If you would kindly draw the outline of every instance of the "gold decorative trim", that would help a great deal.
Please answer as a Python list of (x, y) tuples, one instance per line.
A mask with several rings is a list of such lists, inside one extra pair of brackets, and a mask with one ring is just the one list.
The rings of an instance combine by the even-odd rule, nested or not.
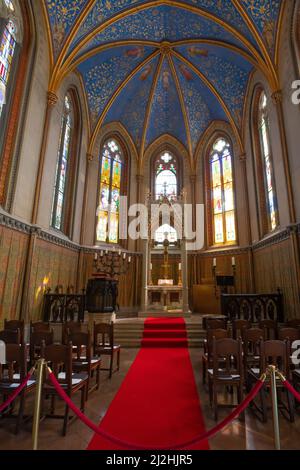
[(52, 91), (48, 91), (47, 96), (47, 101), (48, 105), (53, 106), (55, 106), (57, 104), (58, 100), (58, 96), (54, 93)]
[(93, 132), (89, 145), (89, 149), (93, 148), (97, 135), (106, 116), (110, 108), (123, 89), (124, 89), (132, 78), (147, 64), (151, 61), (157, 56), (159, 55), (159, 51), (155, 51), (149, 56), (132, 71), (117, 89), (114, 93), (105, 107), (101, 115)]
[(157, 66), (154, 78), (152, 83), (146, 110), (144, 122), (143, 127), (141, 143), (140, 150), (140, 157), (139, 159), (140, 165), (142, 164), (143, 156), (145, 148), (145, 144), (147, 131), (150, 117), (152, 108), (152, 104), (154, 95), (158, 82), (162, 66), (164, 59), (164, 55), (161, 55), (159, 62)]
[(202, 81), (210, 90), (215, 96), (218, 100), (222, 107), (230, 122), (235, 134), (240, 147), (241, 151), (243, 151), (244, 147), (240, 133), (238, 128), (225, 102), (221, 96), (215, 88), (207, 78), (188, 60), (176, 51), (172, 51), (172, 54), (180, 60), (184, 62), (187, 66), (191, 68), (193, 71)]
[(53, 48), (52, 35), (50, 23), (47, 9), (46, 4), (47, 3), (43, 1), (42, 4), (42, 10), (44, 19), (46, 24), (47, 38), (48, 45), (49, 51), (50, 68), (52, 71), (54, 64), (54, 55)]

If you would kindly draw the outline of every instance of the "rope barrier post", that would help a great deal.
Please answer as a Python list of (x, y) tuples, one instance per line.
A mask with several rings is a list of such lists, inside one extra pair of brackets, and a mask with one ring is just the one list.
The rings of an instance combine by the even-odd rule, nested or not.
[(36, 392), (35, 396), (34, 413), (33, 425), (32, 434), (32, 440), (33, 450), (38, 450), (38, 444), (39, 426), (40, 420), (41, 402), (43, 379), (44, 368), (46, 364), (44, 359), (40, 359), (38, 362), (37, 373)]
[(280, 435), (279, 421), (278, 408), (277, 392), (276, 379), (276, 368), (274, 365), (270, 365), (269, 368), (270, 377), (271, 381), (271, 396), (272, 400), (273, 422), (274, 431), (275, 449), (277, 450), (281, 450)]

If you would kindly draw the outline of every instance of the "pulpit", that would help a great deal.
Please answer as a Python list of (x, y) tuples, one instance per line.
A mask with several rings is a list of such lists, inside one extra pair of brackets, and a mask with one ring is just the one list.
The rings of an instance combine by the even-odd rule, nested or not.
[(94, 323), (105, 322), (109, 322), (115, 312), (117, 307), (118, 287), (118, 280), (109, 277), (104, 275), (95, 275), (93, 278), (88, 280), (86, 295), (86, 306), (89, 317), (89, 329), (92, 335), (93, 332)]

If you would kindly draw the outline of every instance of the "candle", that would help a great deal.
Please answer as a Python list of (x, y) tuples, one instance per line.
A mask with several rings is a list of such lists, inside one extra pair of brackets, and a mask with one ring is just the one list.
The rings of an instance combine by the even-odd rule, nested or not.
[(213, 267), (216, 267), (217, 265), (217, 259), (215, 258), (213, 258)]
[(126, 257), (126, 253), (123, 254), (123, 258), (125, 261)]
[(121, 251), (120, 249), (118, 253), (119, 255), (120, 257), (121, 255)]
[(131, 262), (131, 256), (129, 256), (128, 261), (130, 264)]
[(179, 270), (180, 272), (182, 268), (182, 264), (180, 263), (179, 263)]
[(153, 266), (151, 262), (150, 265), (150, 270), (152, 270)]
[(235, 257), (232, 257), (232, 266), (235, 267), (236, 266), (236, 262)]
[(106, 249), (105, 252), (106, 256), (108, 253), (108, 249)]
[(101, 250), (100, 255), (101, 259), (102, 258), (104, 254), (103, 250)]
[(95, 253), (94, 256), (94, 260), (97, 261), (98, 259), (98, 253)]

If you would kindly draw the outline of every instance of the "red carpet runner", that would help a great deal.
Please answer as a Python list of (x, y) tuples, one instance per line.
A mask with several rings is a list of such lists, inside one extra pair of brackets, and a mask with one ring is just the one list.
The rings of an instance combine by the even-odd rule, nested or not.
[[(188, 441), (205, 431), (204, 421), (202, 415), (189, 353), (184, 319), (146, 319), (142, 347), (100, 425), (101, 429), (123, 441), (145, 447), (154, 450), (165, 445), (167, 449)], [(122, 448), (99, 436), (95, 435), (89, 445), (88, 450), (127, 450), (126, 445)], [(190, 449), (197, 450), (209, 450), (208, 442), (203, 443)]]

